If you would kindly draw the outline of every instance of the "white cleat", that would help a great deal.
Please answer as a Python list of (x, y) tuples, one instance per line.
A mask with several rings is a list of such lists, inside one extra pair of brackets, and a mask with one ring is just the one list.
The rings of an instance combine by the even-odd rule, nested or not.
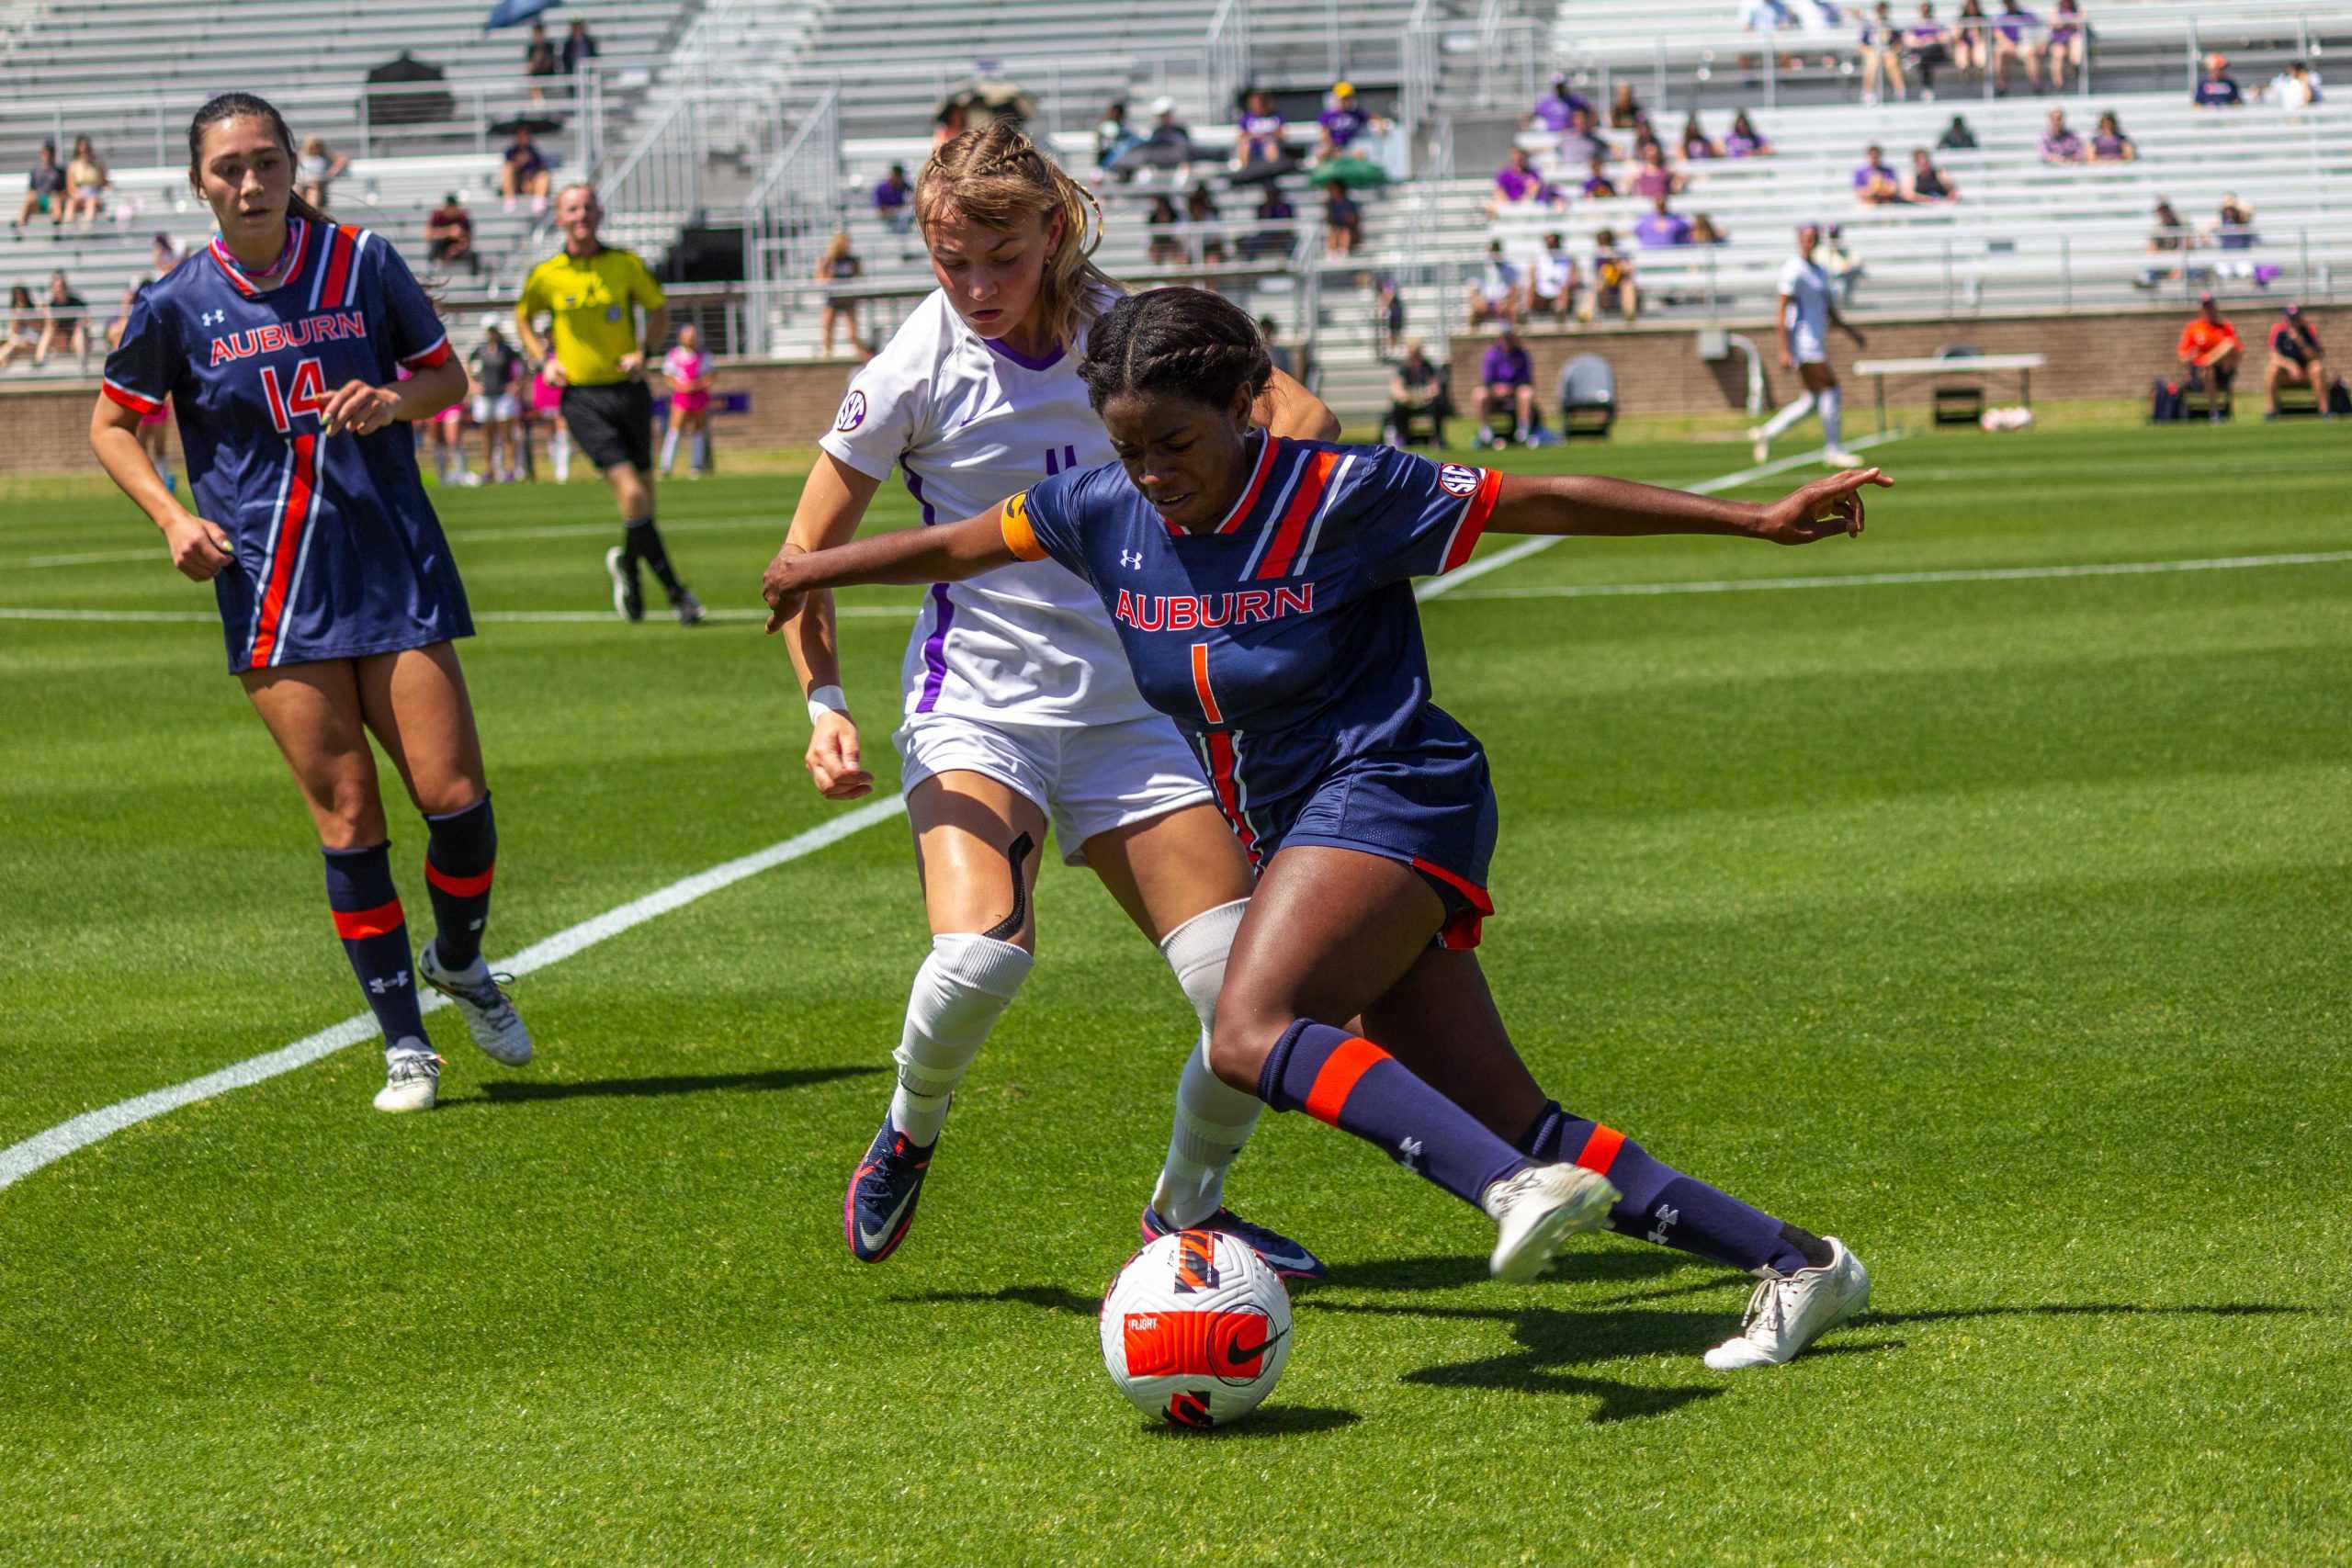
[(1482, 1207), (1498, 1224), (1500, 1233), (1489, 1264), (1493, 1276), (1510, 1282), (1527, 1281), (1544, 1271), (1569, 1236), (1598, 1229), (1622, 1194), (1600, 1174), (1569, 1163), (1530, 1167), (1490, 1186), (1482, 1197)]
[(1753, 460), (1758, 467), (1770, 461), (1770, 442), (1760, 427), (1751, 427), (1748, 432)]
[(435, 1102), (438, 1072), (443, 1061), (424, 1041), (406, 1037), (386, 1052), (388, 1080), (373, 1100), (376, 1110), (388, 1112), (409, 1112), (433, 1109)]
[(1868, 1310), (1870, 1278), (1859, 1259), (1835, 1237), (1824, 1237), (1833, 1253), (1830, 1264), (1758, 1281), (1745, 1313), (1740, 1335), (1705, 1352), (1705, 1365), (1719, 1371), (1789, 1362), (1823, 1333)]
[(528, 1031), (485, 961), (478, 956), (471, 968), (462, 971), (449, 971), (439, 962), (436, 942), (427, 944), (417, 960), (417, 975), (424, 982), (450, 998), (464, 1020), (475, 1044), (503, 1066), (520, 1067), (532, 1059), (533, 1043)]
[(1840, 469), (1856, 469), (1864, 467), (1865, 460), (1854, 453), (1842, 448), (1825, 450), (1824, 461), (1831, 468)]

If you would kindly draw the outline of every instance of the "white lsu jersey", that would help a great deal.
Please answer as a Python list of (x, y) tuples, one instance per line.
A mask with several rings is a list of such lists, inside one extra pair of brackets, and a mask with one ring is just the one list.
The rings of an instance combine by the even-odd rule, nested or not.
[(1826, 359), (1831, 282), (1824, 269), (1815, 262), (1793, 255), (1782, 267), (1779, 281), (1779, 295), (1793, 302), (1794, 319), (1790, 322), (1789, 340), (1795, 358), (1802, 362), (1819, 362)]
[[(878, 480), (898, 465), (927, 525), (974, 517), (1049, 475), (1112, 461), (1115, 454), (1075, 371), (1084, 339), (1043, 359), (1030, 359), (975, 333), (936, 290), (914, 310), (887, 345), (859, 370), (820, 448), (845, 465)], [(1008, 565), (963, 582), (933, 584), (910, 642), (902, 669), (905, 716), (943, 712), (994, 723), (1062, 727), (1112, 724), (1150, 716), (1100, 597), (1075, 575), (1049, 559)]]

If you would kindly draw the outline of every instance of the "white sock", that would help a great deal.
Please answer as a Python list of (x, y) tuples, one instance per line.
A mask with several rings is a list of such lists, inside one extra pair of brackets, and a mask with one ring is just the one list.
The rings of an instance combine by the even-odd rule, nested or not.
[(661, 452), (660, 466), (662, 473), (666, 476), (671, 473), (673, 467), (681, 432), (678, 426), (673, 424), (665, 434)]
[(1225, 1174), (1250, 1135), (1264, 1106), (1257, 1098), (1223, 1083), (1209, 1067), (1207, 1056), (1217, 994), (1223, 984), (1230, 945), (1248, 905), (1244, 898), (1205, 911), (1172, 931), (1160, 945), (1202, 1023), (1199, 1045), (1188, 1055), (1179, 1079), (1170, 1146), (1151, 1202), (1162, 1218), (1179, 1225), (1196, 1224), (1222, 1207)]
[(945, 1118), (950, 1097), (1035, 962), (1031, 954), (1017, 946), (983, 935), (951, 933), (933, 937), (933, 950), (919, 969), (911, 987), (901, 1043), (894, 1055), (899, 1081), (889, 1108), (892, 1123), (915, 1145), (935, 1143)]
[(1815, 404), (1815, 394), (1807, 390), (1792, 402), (1782, 408), (1763, 426), (1760, 434), (1768, 441), (1775, 438), (1813, 412)]
[(568, 482), (571, 455), (571, 446), (567, 430), (560, 425), (552, 436), (549, 447), (557, 483)]
[(1819, 418), (1825, 434), (1826, 446), (1832, 452), (1842, 451), (1842, 396), (1840, 388), (1833, 386), (1818, 393)]

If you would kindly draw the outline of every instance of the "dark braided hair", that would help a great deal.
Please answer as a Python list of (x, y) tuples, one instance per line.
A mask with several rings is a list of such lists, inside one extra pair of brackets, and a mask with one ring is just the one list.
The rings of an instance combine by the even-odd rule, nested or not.
[[(239, 118), (254, 118), (266, 122), (291, 165), (298, 163), (295, 144), (286, 119), (275, 107), (256, 95), (233, 90), (212, 97), (198, 110), (188, 129), (189, 182), (201, 193), (201, 146), (205, 131), (217, 123)], [(299, 190), (288, 194), (288, 215), (327, 227), (334, 220), (301, 197)]]
[(1273, 367), (1255, 321), (1244, 310), (1216, 294), (1192, 288), (1168, 286), (1121, 299), (1102, 315), (1089, 331), (1087, 353), (1078, 370), (1088, 389), (1091, 406), (1099, 414), (1109, 399), (1123, 392), (1170, 394), (1218, 410), (1231, 408), (1245, 389), (1253, 401), (1270, 381)]

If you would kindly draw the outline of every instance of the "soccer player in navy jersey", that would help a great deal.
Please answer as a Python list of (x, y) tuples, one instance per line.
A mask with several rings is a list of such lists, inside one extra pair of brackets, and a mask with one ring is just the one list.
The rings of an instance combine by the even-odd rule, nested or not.
[[(438, 932), (416, 962), (416, 976), (453, 998), (481, 1048), (508, 1066), (529, 1061), (531, 1038), (480, 954), (497, 843), (480, 741), (453, 641), (473, 630), (465, 592), (418, 471), (407, 423), (429, 417), (462, 396), (467, 381), (429, 299), (395, 250), (368, 231), (336, 224), (294, 194), (294, 144), (283, 117), (260, 97), (232, 92), (207, 102), (189, 126), (190, 180), (220, 225), (208, 250), (144, 288), (108, 361), (92, 423), (91, 445), (109, 475), (161, 530), (175, 568), (215, 589), (230, 664), (288, 763), (315, 818), (334, 922), (386, 1042), (387, 1081), (374, 1103), (389, 1112), (432, 1106), (440, 1066), (421, 1021), (403, 910), (394, 886), (370, 731), (393, 761), (429, 829), (424, 869)], [(140, 447), (136, 425), (168, 400), (178, 421), (193, 511), (167, 490)]]
[(1869, 1276), (1843, 1244), (1784, 1223), (1663, 1163), (1616, 1130), (1564, 1111), (1535, 1084), (1506, 1034), (1476, 957), (1498, 815), (1482, 747), (1434, 703), (1409, 580), (1460, 567), (1484, 531), (1617, 536), (1690, 532), (1799, 544), (1862, 529), (1862, 487), (1892, 483), (1876, 469), (1842, 473), (1762, 506), (1598, 478), (1508, 476), (1394, 451), (1281, 439), (1251, 430), (1247, 413), (1270, 368), (1254, 323), (1234, 305), (1200, 290), (1165, 288), (1119, 301), (1094, 327), (1080, 372), (1120, 460), (1044, 480), (976, 519), (788, 558), (769, 567), (770, 604), (788, 613), (805, 591), (859, 583), (953, 581), (1019, 559), (1054, 558), (1090, 583), (1111, 612), (1144, 697), (1184, 729), (1260, 881), (1236, 939), (1212, 1033), (1211, 1066), (1224, 1081), (1361, 1136), (1498, 1222), (1493, 1272), (1509, 1280), (1539, 1273), (1568, 1235), (1602, 1225), (1754, 1272), (1761, 1278), (1739, 1333), (1707, 1354), (1720, 1370), (1782, 1362), (1868, 1303)]

